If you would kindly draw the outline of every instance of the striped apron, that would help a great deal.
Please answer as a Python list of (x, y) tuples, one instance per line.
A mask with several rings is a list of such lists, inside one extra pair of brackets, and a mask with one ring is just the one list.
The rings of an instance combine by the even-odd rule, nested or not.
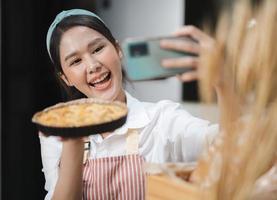
[(144, 161), (143, 157), (138, 154), (138, 132), (134, 129), (129, 129), (126, 135), (126, 155), (111, 157), (107, 157), (95, 159), (86, 159), (84, 163), (83, 178), (83, 199), (86, 200), (128, 200), (141, 200), (145, 199), (145, 174), (143, 168)]

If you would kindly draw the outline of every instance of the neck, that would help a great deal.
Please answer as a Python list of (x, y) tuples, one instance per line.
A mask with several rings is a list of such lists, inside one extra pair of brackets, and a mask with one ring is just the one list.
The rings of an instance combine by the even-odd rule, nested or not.
[(118, 101), (125, 103), (126, 103), (126, 96), (124, 90), (122, 89), (119, 94), (115, 100)]

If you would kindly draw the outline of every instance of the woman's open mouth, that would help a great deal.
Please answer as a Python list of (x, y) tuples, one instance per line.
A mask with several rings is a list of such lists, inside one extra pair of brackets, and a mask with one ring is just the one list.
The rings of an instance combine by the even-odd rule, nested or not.
[(96, 79), (89, 83), (89, 85), (98, 90), (102, 90), (107, 88), (110, 85), (111, 81), (111, 72), (106, 72), (102, 74), (101, 73), (100, 77), (96, 78)]

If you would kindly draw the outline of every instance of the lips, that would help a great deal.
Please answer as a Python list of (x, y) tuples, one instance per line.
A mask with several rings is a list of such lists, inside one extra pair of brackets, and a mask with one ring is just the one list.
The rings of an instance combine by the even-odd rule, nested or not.
[(106, 89), (109, 85), (111, 81), (111, 72), (105, 72), (103, 73), (102, 73), (98, 76), (96, 76), (89, 81), (89, 85), (96, 89), (103, 90), (101, 89)]

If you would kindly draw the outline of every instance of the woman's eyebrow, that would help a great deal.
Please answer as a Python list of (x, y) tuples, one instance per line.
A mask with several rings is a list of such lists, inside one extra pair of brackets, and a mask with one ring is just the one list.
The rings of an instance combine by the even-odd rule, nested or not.
[(90, 48), (94, 46), (104, 40), (104, 38), (97, 38), (93, 40), (88, 44), (88, 48)]
[(76, 52), (73, 52), (71, 53), (65, 57), (65, 61), (66, 61), (77, 54)]

